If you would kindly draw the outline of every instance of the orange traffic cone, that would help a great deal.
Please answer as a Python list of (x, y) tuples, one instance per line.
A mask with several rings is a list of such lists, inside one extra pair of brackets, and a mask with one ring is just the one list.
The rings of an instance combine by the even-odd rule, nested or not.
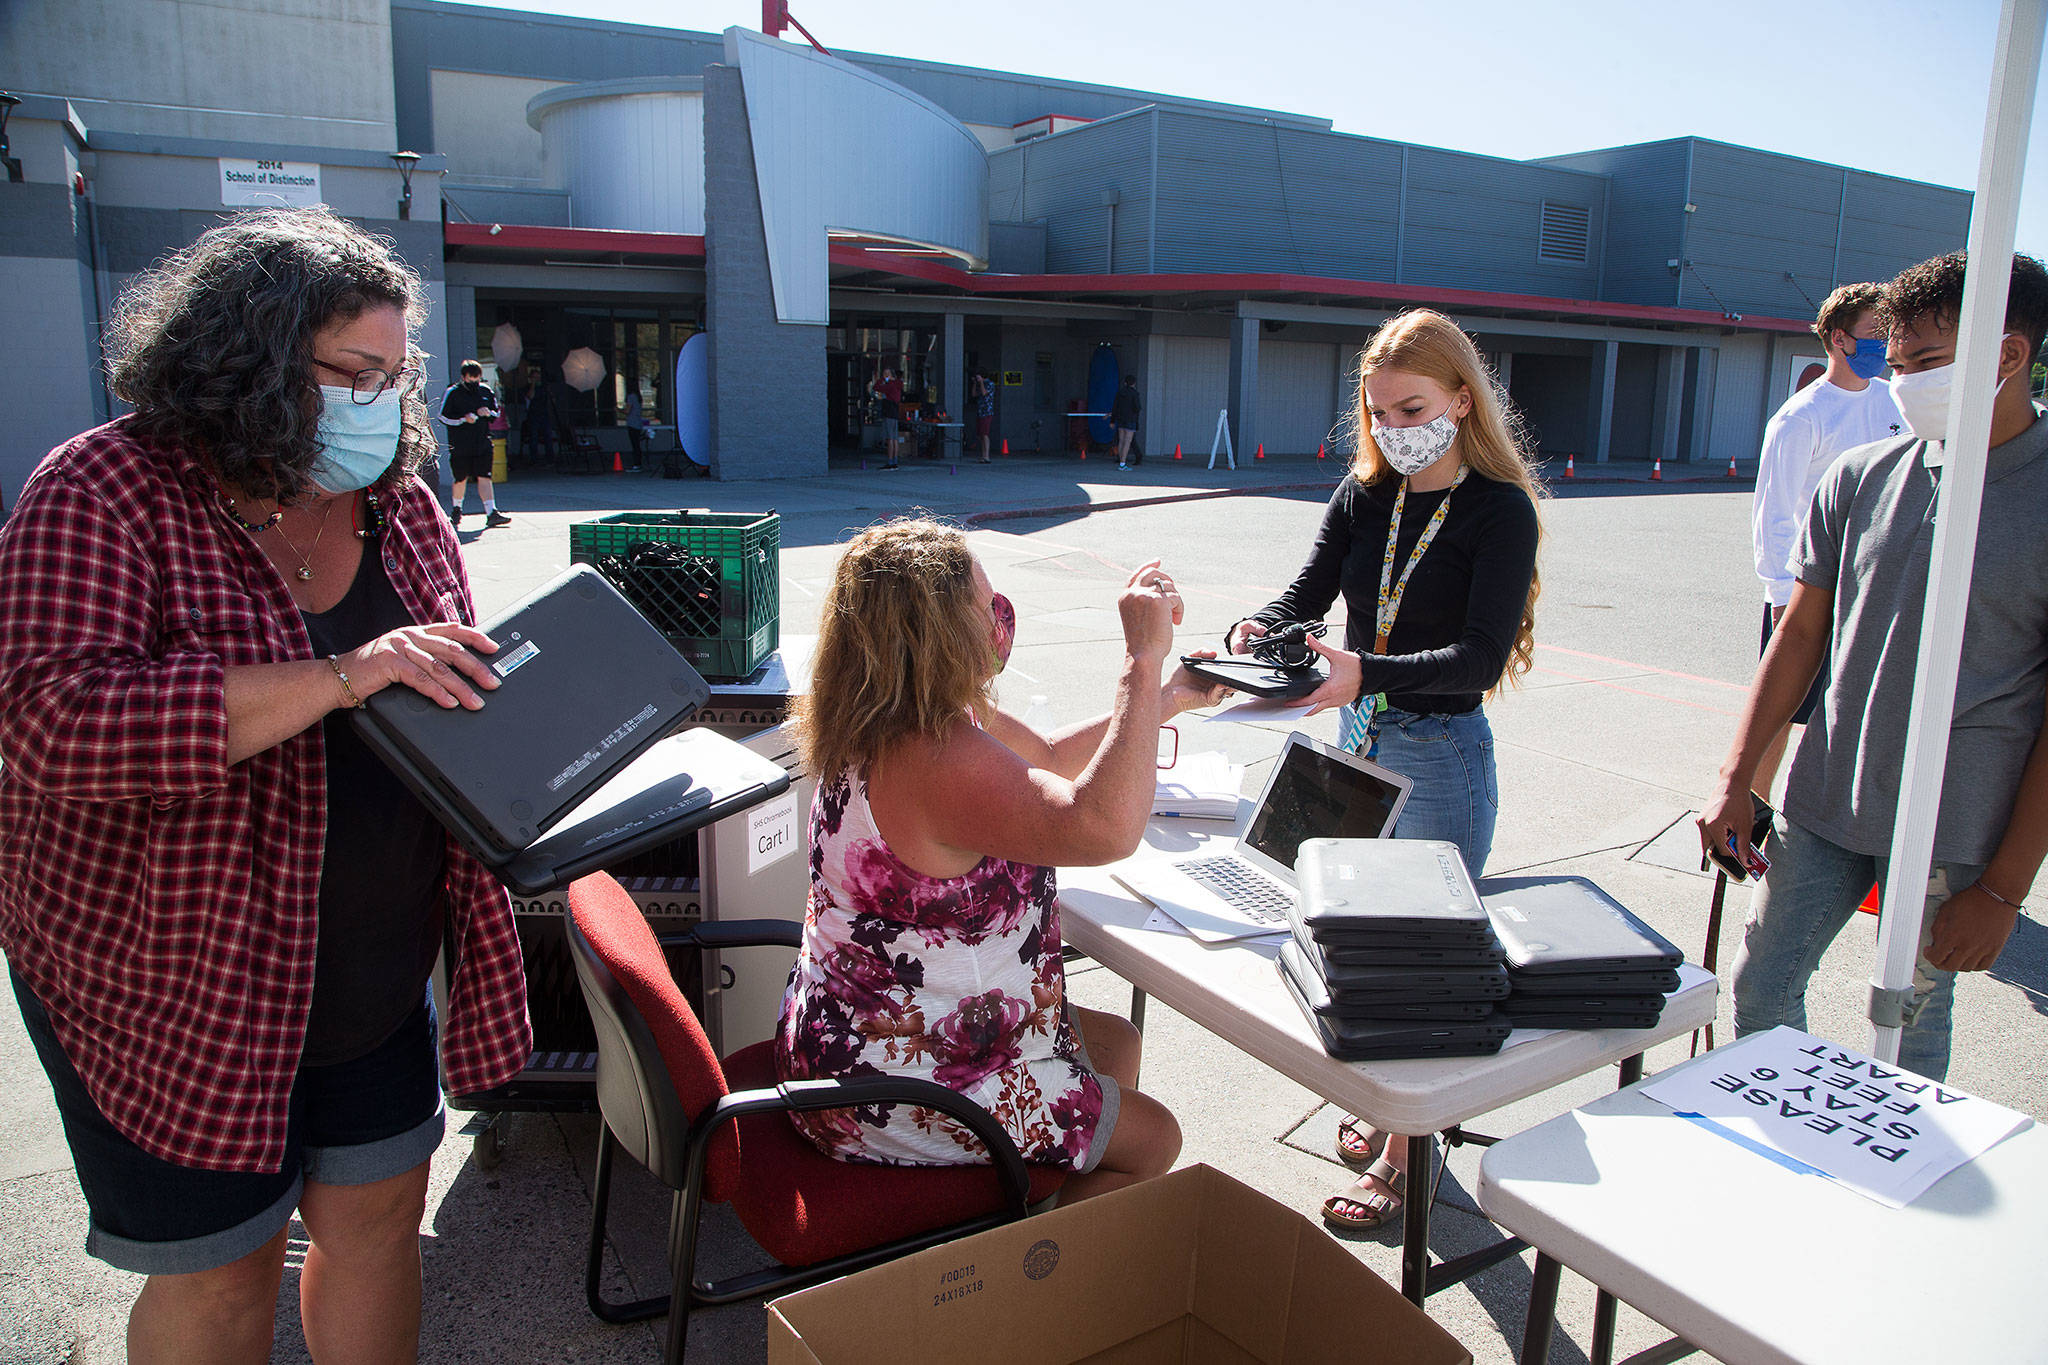
[(1563, 477), (1569, 479), (1575, 478), (1575, 474), (1574, 459), (1572, 454), (1568, 453), (1566, 470), (1564, 472)]
[(1001, 448), (1000, 453), (1006, 457), (1010, 455), (1009, 443), (1005, 437), (1001, 443)]
[(1662, 481), (1661, 468), (1661, 456), (1655, 460), (1650, 478), (1653, 481)]
[(615, 451), (612, 469), (613, 473), (624, 473), (621, 453)]
[(1179, 461), (1183, 459), (1182, 448), (1181, 443), (1176, 443), (1173, 459)]
[(1731, 478), (1735, 478), (1739, 477), (1736, 459), (1732, 453), (1727, 471), (1727, 476)]
[(1263, 443), (1259, 443), (1256, 448), (1255, 459), (1260, 460), (1264, 460), (1265, 456), (1263, 447)]
[(1881, 907), (1880, 887), (1874, 883), (1858, 907), (1859, 912), (1879, 916)]
[(1326, 443), (1319, 442), (1318, 452), (1316, 458), (1321, 461), (1326, 459)]

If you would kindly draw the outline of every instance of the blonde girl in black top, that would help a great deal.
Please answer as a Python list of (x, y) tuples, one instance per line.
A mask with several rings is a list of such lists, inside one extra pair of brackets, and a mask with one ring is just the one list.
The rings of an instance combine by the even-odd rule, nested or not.
[[(1540, 488), (1517, 436), (1512, 411), (1468, 336), (1441, 313), (1417, 309), (1390, 320), (1375, 336), (1361, 358), (1354, 414), (1359, 448), (1351, 471), (1334, 493), (1310, 555), (1294, 582), (1275, 602), (1231, 628), (1225, 643), (1234, 654), (1281, 622), (1321, 619), (1341, 591), (1347, 608), (1343, 647), (1312, 641), (1329, 668), (1329, 681), (1308, 699), (1316, 712), (1340, 706), (1344, 744), (1413, 779), (1415, 787), (1394, 832), (1397, 837), (1443, 839), (1457, 844), (1472, 875), (1481, 876), (1493, 839), (1499, 797), (1493, 738), (1482, 706), (1485, 696), (1528, 670), (1533, 660)], [(1325, 1220), (1344, 1229), (1371, 1229), (1397, 1215), (1405, 1186), (1406, 1145), (1347, 1117), (1339, 1132), (1339, 1155), (1368, 1173), (1323, 1206)]]

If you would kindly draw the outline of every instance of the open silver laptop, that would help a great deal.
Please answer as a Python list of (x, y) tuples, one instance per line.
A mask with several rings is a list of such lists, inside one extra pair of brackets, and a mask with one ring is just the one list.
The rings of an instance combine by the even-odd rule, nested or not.
[(1214, 942), (1288, 931), (1286, 912), (1296, 896), (1295, 860), (1300, 843), (1313, 838), (1375, 838), (1389, 835), (1412, 789), (1411, 779), (1298, 732), (1290, 735), (1255, 806), (1243, 837), (1233, 844), (1210, 845), (1200, 854), (1173, 859), (1140, 857), (1120, 863), (1111, 873), (1119, 882), (1172, 917), (1197, 938)]

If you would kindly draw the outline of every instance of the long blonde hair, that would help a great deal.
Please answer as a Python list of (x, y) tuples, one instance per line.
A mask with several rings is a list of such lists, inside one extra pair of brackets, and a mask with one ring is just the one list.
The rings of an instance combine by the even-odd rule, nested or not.
[(973, 558), (961, 533), (929, 519), (900, 518), (865, 529), (846, 548), (825, 597), (809, 689), (791, 708), (790, 724), (807, 771), (825, 780), (873, 761), (893, 745), (914, 735), (939, 736), (970, 711), (985, 721), (994, 709), (991, 620), (973, 590)]
[[(1399, 477), (1373, 440), (1365, 388), (1367, 379), (1382, 370), (1397, 370), (1429, 378), (1455, 394), (1462, 387), (1471, 397), (1472, 410), (1460, 421), (1456, 447), (1463, 462), (1484, 477), (1520, 488), (1539, 511), (1538, 536), (1541, 544), (1540, 502), (1546, 494), (1525, 451), (1520, 420), (1492, 372), (1486, 367), (1471, 339), (1451, 319), (1431, 310), (1415, 308), (1386, 321), (1360, 355), (1350, 422), (1355, 426), (1356, 453), (1351, 470), (1362, 485)], [(1540, 569), (1533, 569), (1523, 611), (1502, 679), (1488, 693), (1497, 692), (1502, 684), (1516, 684), (1533, 665), (1535, 608), (1540, 592)]]

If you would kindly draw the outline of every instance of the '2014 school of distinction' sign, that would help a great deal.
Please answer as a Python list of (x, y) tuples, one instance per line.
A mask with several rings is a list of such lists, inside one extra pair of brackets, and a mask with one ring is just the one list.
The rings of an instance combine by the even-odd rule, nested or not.
[(220, 158), (221, 200), (224, 207), (310, 207), (322, 203), (321, 164), (261, 159)]

